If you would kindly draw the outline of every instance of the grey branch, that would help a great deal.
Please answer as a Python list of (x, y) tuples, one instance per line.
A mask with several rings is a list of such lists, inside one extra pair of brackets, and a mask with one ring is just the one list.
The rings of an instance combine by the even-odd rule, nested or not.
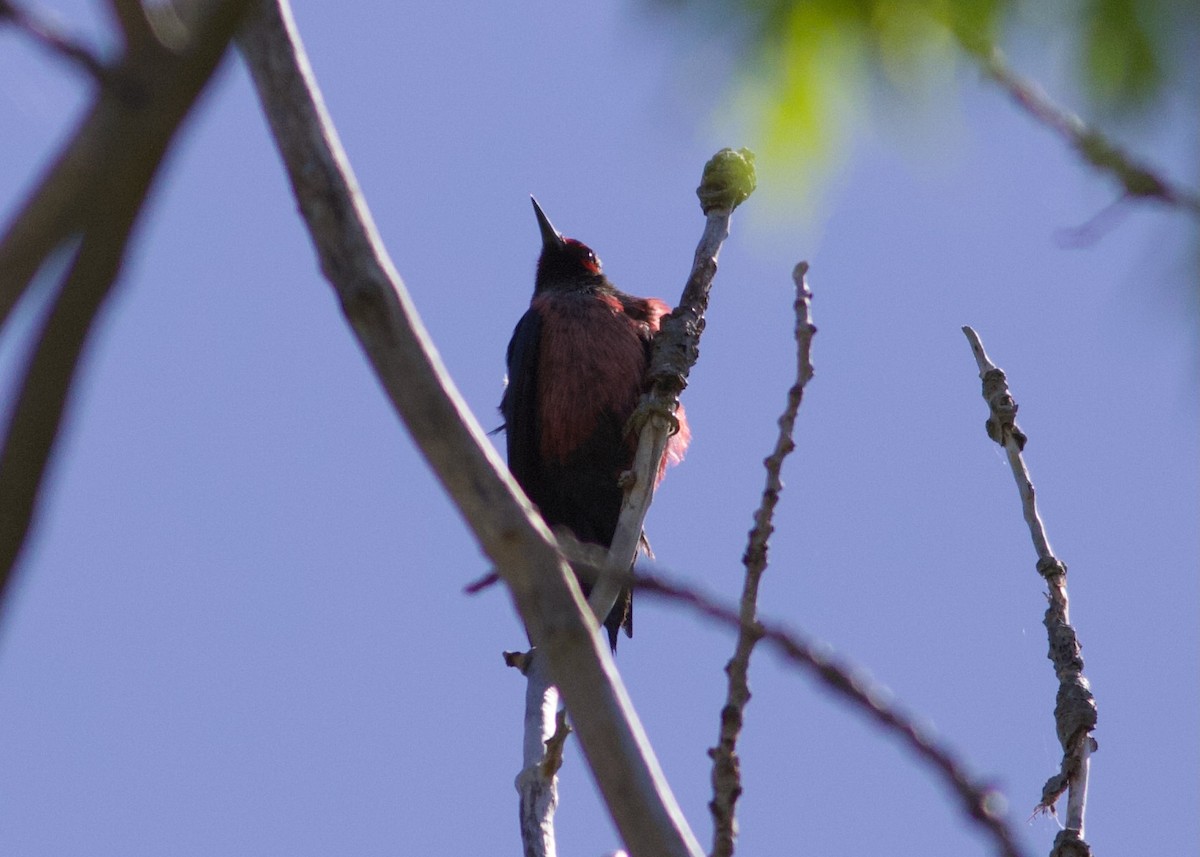
[(1069, 604), (1066, 585), (1067, 567), (1053, 553), (1037, 508), (1035, 490), (1021, 454), (1027, 439), (1014, 422), (1018, 407), (1009, 391), (1005, 375), (988, 357), (976, 332), (968, 326), (963, 330), (971, 346), (983, 384), (983, 396), (989, 407), (990, 415), (986, 424), (988, 436), (1004, 448), (1020, 495), (1023, 511), (1038, 558), (1036, 569), (1047, 583), (1049, 604), (1044, 617), (1049, 643), (1048, 658), (1052, 661), (1059, 684), (1055, 709), (1056, 731), (1064, 752), (1059, 773), (1047, 780), (1037, 809), (1054, 813), (1055, 803), (1064, 791), (1068, 792), (1065, 828), (1056, 839), (1050, 857), (1084, 857), (1092, 852), (1083, 837), (1090, 755), (1097, 747), (1092, 735), (1097, 721), (1096, 705), (1083, 671), (1084, 667), (1079, 641), (1069, 618)]
[(751, 654), (760, 637), (757, 621), (757, 600), (760, 581), (767, 564), (768, 541), (773, 529), (773, 513), (783, 486), (780, 473), (784, 459), (794, 450), (793, 431), (806, 384), (812, 378), (811, 345), (816, 329), (811, 317), (811, 293), (806, 285), (807, 262), (801, 262), (794, 268), (793, 277), (796, 289), (794, 333), (797, 345), (797, 378), (788, 392), (786, 406), (778, 421), (779, 432), (773, 451), (765, 460), (766, 483), (743, 560), (746, 570), (740, 605), (738, 633), (734, 654), (725, 668), (728, 679), (726, 700), (721, 712), (718, 744), (708, 752), (713, 761), (712, 776), (713, 798), (709, 805), (714, 822), (713, 857), (728, 857), (733, 854), (737, 829), (735, 807), (742, 792), (739, 758), (736, 749), (743, 722), (744, 710), (751, 697), (748, 682), (748, 670)]
[(971, 777), (962, 761), (919, 726), (913, 718), (887, 702), (887, 692), (864, 675), (830, 657), (821, 646), (775, 624), (760, 619), (747, 627), (738, 611), (685, 586), (677, 585), (658, 576), (636, 573), (628, 576), (638, 592), (657, 595), (687, 606), (703, 615), (734, 628), (745, 629), (770, 645), (787, 660), (811, 674), (828, 689), (897, 737), (948, 786), (957, 798), (961, 811), (991, 839), (997, 855), (1004, 857), (1024, 857), (1013, 828), (1005, 816), (1006, 801), (998, 790)]
[(515, 785), (519, 796), (519, 824), (525, 857), (556, 857), (556, 843), (553, 820), (558, 801), (557, 772), (561, 766), (563, 746), (569, 731), (565, 721), (565, 712), (559, 708), (559, 695), (551, 680), (545, 659), (534, 650), (525, 655), (523, 673), (526, 679), (525, 724), (523, 750), (523, 767), (516, 779)]
[(701, 851), (669, 789), (578, 586), (553, 537), (508, 472), (448, 376), (379, 237), (325, 109), (286, 3), (260, 2), (238, 37), (324, 272), (337, 293), (346, 316), (390, 401), (509, 589), (515, 605), (566, 704), (588, 763), (626, 847), (633, 856), (697, 857)]
[(16, 403), (6, 426), (0, 456), (0, 607), (33, 522), (40, 493), (84, 349), (98, 313), (115, 284), (130, 237), (151, 184), (179, 126), (221, 60), (246, 5), (246, 0), (213, 0), (202, 5), (185, 46), (171, 51), (156, 43), (124, 56), (99, 89), (94, 103), (78, 129), (0, 238), (0, 326), (53, 254), (62, 250), (71, 256), (50, 312), (22, 372)]
[(1200, 215), (1200, 194), (1169, 181), (1124, 151), (1098, 130), (1089, 126), (1076, 115), (1055, 104), (1032, 82), (1024, 79), (1009, 67), (1002, 53), (992, 43), (959, 29), (955, 32), (964, 50), (975, 59), (983, 73), (1005, 91), (1018, 106), (1040, 123), (1057, 133), (1092, 167), (1107, 174), (1117, 182), (1126, 196), (1131, 198), (1152, 199), (1187, 210), (1194, 215)]
[[(649, 371), (651, 389), (632, 419), (639, 431), (638, 445), (616, 532), (609, 548), (609, 569), (617, 576), (632, 567), (642, 535), (645, 518), (653, 498), (656, 476), (669, 436), (673, 430), (680, 394), (699, 355), (699, 341), (705, 325), (705, 315), (721, 248), (729, 233), (729, 223), (733, 210), (753, 192), (756, 182), (752, 153), (747, 150), (722, 149), (705, 166), (697, 193), (706, 217), (705, 227), (694, 255), (693, 265), (676, 310), (663, 319), (659, 333), (655, 336)], [(598, 622), (609, 614), (621, 588), (607, 575), (600, 575), (590, 594), (589, 603)]]

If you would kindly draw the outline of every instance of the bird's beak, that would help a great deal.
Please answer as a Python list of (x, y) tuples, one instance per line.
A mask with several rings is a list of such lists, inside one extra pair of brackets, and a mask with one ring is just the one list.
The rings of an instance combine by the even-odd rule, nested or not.
[(537, 218), (543, 241), (543, 250), (554, 249), (561, 249), (565, 243), (562, 236), (555, 228), (543, 211), (535, 198), (531, 196), (531, 201)]

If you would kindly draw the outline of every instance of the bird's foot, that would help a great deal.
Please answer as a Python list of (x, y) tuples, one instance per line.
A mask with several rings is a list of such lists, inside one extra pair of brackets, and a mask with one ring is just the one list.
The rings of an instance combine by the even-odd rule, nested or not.
[(674, 406), (664, 404), (650, 396), (643, 396), (637, 407), (631, 415), (625, 426), (626, 435), (633, 434), (640, 437), (642, 429), (655, 417), (661, 418), (667, 423), (669, 436), (679, 432), (681, 424), (679, 419), (676, 415)]

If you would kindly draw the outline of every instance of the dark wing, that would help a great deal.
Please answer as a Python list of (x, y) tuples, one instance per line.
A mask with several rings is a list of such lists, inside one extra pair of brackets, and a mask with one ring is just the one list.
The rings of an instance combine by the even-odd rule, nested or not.
[[(500, 407), (505, 423), (508, 462), (511, 472), (551, 526), (567, 525), (580, 540), (608, 545), (611, 541), (619, 513), (623, 492), (616, 479), (630, 454), (623, 437), (623, 422), (612, 415), (602, 419), (595, 432), (564, 462), (543, 461), (540, 452), (540, 410), (537, 396), (542, 317), (532, 307), (518, 322), (507, 350), (507, 384)], [(632, 635), (631, 592), (624, 590), (604, 623), (614, 650), (619, 629), (624, 626), (627, 634)]]
[(524, 315), (517, 324), (507, 350), (507, 383), (500, 407), (507, 439), (507, 456), (510, 469), (519, 483), (524, 486), (530, 484), (537, 472), (539, 459), (538, 439), (540, 434), (537, 395), (537, 372), (541, 326), (541, 317), (532, 307)]

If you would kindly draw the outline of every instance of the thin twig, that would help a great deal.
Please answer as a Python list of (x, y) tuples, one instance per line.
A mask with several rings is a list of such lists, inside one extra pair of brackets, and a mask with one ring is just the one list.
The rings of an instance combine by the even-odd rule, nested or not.
[(1009, 391), (1005, 374), (988, 358), (978, 334), (971, 327), (962, 327), (978, 365), (984, 399), (988, 403), (990, 415), (986, 425), (988, 436), (1004, 448), (1020, 494), (1023, 513), (1038, 557), (1037, 570), (1047, 583), (1049, 604), (1044, 617), (1049, 643), (1048, 658), (1052, 661), (1059, 684), (1055, 709), (1056, 731), (1064, 752), (1059, 773), (1048, 779), (1037, 809), (1051, 813), (1064, 790), (1069, 792), (1065, 828), (1056, 839), (1051, 857), (1085, 857), (1092, 852), (1084, 839), (1084, 826), (1090, 755), (1097, 747), (1092, 735), (1097, 721), (1097, 709), (1088, 683), (1083, 674), (1084, 665), (1077, 636), (1069, 621), (1069, 604), (1066, 586), (1067, 568), (1053, 553), (1036, 505), (1035, 490), (1021, 453), (1028, 439), (1015, 423), (1018, 406)]
[(102, 61), (82, 42), (60, 31), (56, 26), (45, 20), (40, 20), (28, 11), (14, 4), (9, 0), (0, 0), (0, 24), (7, 20), (48, 51), (83, 69), (94, 80), (103, 83), (107, 77), (108, 70)]
[(1037, 121), (1057, 133), (1091, 166), (1113, 178), (1128, 198), (1152, 199), (1187, 210), (1194, 215), (1200, 215), (1200, 193), (1180, 186), (1162, 177), (1151, 168), (1139, 162), (1098, 130), (1087, 125), (1081, 118), (1056, 104), (1032, 82), (1023, 78), (1011, 69), (1003, 55), (990, 41), (966, 32), (961, 27), (953, 29), (962, 47), (976, 62), (984, 74), (1004, 90), (1016, 104)]
[(758, 619), (747, 628), (739, 612), (689, 587), (676, 584), (657, 576), (638, 572), (626, 576), (638, 592), (654, 594), (682, 604), (728, 626), (746, 630), (773, 646), (784, 658), (812, 674), (828, 689), (851, 704), (852, 708), (868, 716), (887, 731), (899, 737), (912, 752), (942, 779), (958, 799), (961, 810), (991, 839), (997, 854), (1003, 857), (1024, 857), (1015, 833), (1006, 817), (1006, 800), (998, 790), (972, 777), (954, 753), (931, 736), (915, 719), (887, 701), (887, 692), (861, 673), (833, 659), (824, 647), (776, 624)]
[(806, 384), (812, 378), (811, 345), (816, 330), (811, 313), (811, 293), (806, 285), (807, 262), (801, 262), (794, 268), (793, 277), (796, 289), (794, 334), (797, 344), (797, 378), (788, 392), (785, 410), (778, 420), (779, 432), (773, 451), (765, 460), (766, 483), (743, 560), (746, 570), (739, 611), (740, 621), (734, 655), (724, 668), (728, 678), (726, 701), (721, 711), (718, 744), (708, 751), (713, 761), (712, 777), (713, 798), (709, 805), (714, 822), (713, 857), (728, 857), (733, 854), (737, 829), (735, 807), (742, 792), (739, 758), (736, 749), (742, 727), (744, 710), (751, 697), (748, 682), (748, 670), (751, 654), (760, 637), (757, 622), (757, 600), (760, 581), (767, 565), (768, 540), (773, 530), (773, 513), (783, 486), (780, 474), (784, 458), (794, 450), (793, 431)]
[(668, 787), (576, 581), (550, 532), (510, 475), (450, 379), (380, 239), (324, 105), (286, 2), (260, 2), (238, 37), (323, 270), (340, 299), (345, 314), (390, 401), (510, 591), (516, 608), (566, 703), (587, 761), (626, 847), (634, 857), (699, 857), (701, 850)]
[(215, 69), (236, 28), (247, 0), (214, 0), (205, 5), (186, 52), (147, 51), (121, 61), (120, 77), (144, 80), (143, 98), (131, 101), (123, 87), (102, 86), (93, 107), (52, 168), (0, 240), (0, 316), (5, 316), (53, 252), (77, 239), (79, 248), (68, 269), (22, 374), (17, 399), (6, 426), (0, 456), (0, 608), (6, 595), (18, 560), (33, 523), (38, 500), (85, 345), (99, 311), (113, 287), (144, 200), (176, 131)]
[[(648, 375), (652, 387), (633, 418), (642, 421), (638, 445), (615, 534), (609, 548), (609, 566), (617, 575), (631, 568), (642, 536), (644, 521), (653, 497), (656, 479), (683, 389), (699, 354), (699, 340), (705, 325), (705, 315), (721, 248), (729, 233), (729, 223), (733, 210), (753, 192), (756, 182), (751, 151), (723, 149), (706, 163), (697, 193), (706, 217), (705, 227), (694, 255), (693, 265), (676, 310), (664, 318), (655, 337)], [(599, 622), (609, 614), (621, 589), (602, 574), (590, 591), (589, 604)]]

